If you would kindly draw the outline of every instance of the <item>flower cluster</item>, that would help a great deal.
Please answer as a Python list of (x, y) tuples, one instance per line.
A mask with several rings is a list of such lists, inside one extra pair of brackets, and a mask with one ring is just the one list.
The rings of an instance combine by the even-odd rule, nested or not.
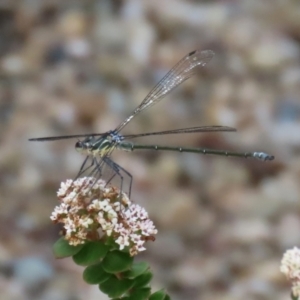
[(300, 249), (296, 247), (293, 247), (295, 248), (286, 251), (281, 262), (281, 264), (280, 271), (285, 274), (287, 278), (291, 281), (292, 285), (292, 292), (295, 297), (299, 297), (300, 295)]
[(135, 255), (139, 252), (145, 250), (144, 243), (148, 240), (154, 240), (154, 236), (157, 232), (153, 223), (148, 217), (148, 213), (140, 206), (132, 203), (128, 198), (126, 194), (113, 187), (107, 185), (105, 181), (101, 180), (96, 180), (90, 177), (86, 177), (75, 180), (68, 180), (62, 183), (57, 195), (61, 203), (54, 210), (50, 218), (55, 223), (63, 223), (63, 234), (70, 245), (84, 244), (86, 240), (96, 240), (110, 235), (118, 245), (120, 250), (128, 246), (131, 256)]

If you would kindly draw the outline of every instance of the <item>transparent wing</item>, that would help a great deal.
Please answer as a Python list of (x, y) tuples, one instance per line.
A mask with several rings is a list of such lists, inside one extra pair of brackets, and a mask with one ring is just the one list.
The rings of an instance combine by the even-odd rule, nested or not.
[(161, 100), (170, 92), (176, 87), (183, 82), (189, 78), (194, 74), (197, 67), (201, 67), (206, 65), (210, 61), (214, 55), (213, 51), (209, 50), (199, 51), (201, 50), (196, 50), (189, 53), (174, 66), (159, 82), (149, 93), (140, 104), (127, 119), (116, 128), (118, 132), (126, 126), (134, 116), (149, 107), (155, 104)]
[(48, 137), (34, 138), (30, 138), (29, 141), (36, 141), (40, 142), (47, 141), (54, 141), (58, 140), (69, 139), (87, 137), (96, 137), (100, 136), (108, 135), (108, 133), (91, 133), (89, 134), (83, 134), (75, 135), (57, 136)]
[(126, 139), (131, 139), (139, 137), (149, 136), (158, 135), (179, 134), (185, 133), (212, 132), (235, 132), (236, 130), (235, 128), (224, 126), (220, 126), (216, 125), (214, 126), (203, 126), (186, 128), (170, 130), (165, 131), (153, 132), (145, 133), (130, 135), (124, 135), (123, 137)]

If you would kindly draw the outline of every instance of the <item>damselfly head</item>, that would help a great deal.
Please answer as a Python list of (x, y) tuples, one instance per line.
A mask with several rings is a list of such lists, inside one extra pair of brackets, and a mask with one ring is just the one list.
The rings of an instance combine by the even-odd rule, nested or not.
[(77, 141), (75, 145), (75, 147), (76, 151), (81, 152), (82, 152), (83, 148), (83, 142), (81, 141)]
[(86, 139), (82, 141), (77, 141), (75, 145), (75, 149), (80, 153), (82, 153), (92, 149), (92, 142), (91, 144), (90, 139)]

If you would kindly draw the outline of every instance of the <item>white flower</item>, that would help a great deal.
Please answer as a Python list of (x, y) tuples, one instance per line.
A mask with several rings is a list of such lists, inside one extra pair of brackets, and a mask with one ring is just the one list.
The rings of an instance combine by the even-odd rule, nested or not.
[(292, 285), (292, 292), (294, 296), (299, 297), (300, 297), (300, 249), (296, 247), (293, 247), (295, 248), (286, 251), (283, 257), (281, 262), (280, 271), (285, 274), (288, 280), (291, 281)]
[(64, 221), (65, 225), (64, 227), (67, 233), (70, 234), (73, 232), (76, 232), (76, 225), (73, 220), (69, 218), (65, 218)]
[(61, 203), (54, 210), (50, 218), (54, 223), (62, 223), (64, 227), (65, 239), (68, 240), (70, 245), (75, 245), (82, 244), (90, 237), (113, 236), (115, 241), (119, 246), (120, 251), (127, 246), (130, 254), (135, 256), (139, 252), (145, 250), (144, 244), (148, 240), (154, 240), (154, 236), (157, 232), (153, 223), (148, 217), (146, 210), (136, 204), (132, 204), (126, 194), (122, 193), (117, 189), (109, 186), (102, 180), (95, 181), (95, 178), (80, 178), (75, 181), (69, 180), (62, 184), (57, 194)]
[(111, 220), (116, 218), (117, 216), (117, 211), (116, 213), (113, 209), (109, 209), (111, 210), (107, 211), (107, 215), (108, 219), (110, 219)]
[(91, 225), (93, 223), (93, 219), (89, 218), (91, 217), (86, 216), (85, 218), (80, 219), (79, 224), (86, 228), (90, 227), (88, 226)]
[[(138, 244), (140, 241), (141, 243), (141, 236), (138, 234), (130, 234), (130, 237), (133, 243)], [(143, 240), (142, 242), (144, 242)]]
[(104, 200), (99, 202), (100, 208), (102, 210), (106, 211), (111, 208), (110, 204), (109, 203), (109, 199), (104, 199)]
[(88, 206), (89, 210), (94, 210), (92, 209), (96, 210), (100, 210), (101, 208), (101, 201), (97, 200), (99, 199), (94, 199), (96, 200), (93, 200), (91, 204)]
[(115, 242), (120, 245), (120, 250), (122, 250), (126, 247), (124, 246), (129, 246), (130, 242), (129, 244), (129, 240), (128, 236), (119, 236), (119, 237)]

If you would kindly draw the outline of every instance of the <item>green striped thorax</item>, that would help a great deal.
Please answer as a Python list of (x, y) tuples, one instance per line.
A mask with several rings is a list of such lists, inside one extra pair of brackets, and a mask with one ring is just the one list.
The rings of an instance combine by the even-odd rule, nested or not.
[(124, 137), (121, 135), (114, 132), (108, 132), (110, 133), (102, 136), (103, 137), (98, 138), (92, 136), (88, 137), (81, 141), (76, 142), (75, 147), (78, 152), (83, 154), (103, 157), (109, 154), (115, 147), (127, 151), (131, 151), (134, 149), (132, 148), (133, 144), (132, 143), (123, 141)]
[(90, 155), (103, 157), (110, 153), (112, 149), (116, 146), (116, 140), (115, 142), (109, 134), (108, 136), (104, 136), (100, 138), (90, 137), (88, 137), (82, 141), (78, 141), (75, 145), (75, 149), (80, 153)]

